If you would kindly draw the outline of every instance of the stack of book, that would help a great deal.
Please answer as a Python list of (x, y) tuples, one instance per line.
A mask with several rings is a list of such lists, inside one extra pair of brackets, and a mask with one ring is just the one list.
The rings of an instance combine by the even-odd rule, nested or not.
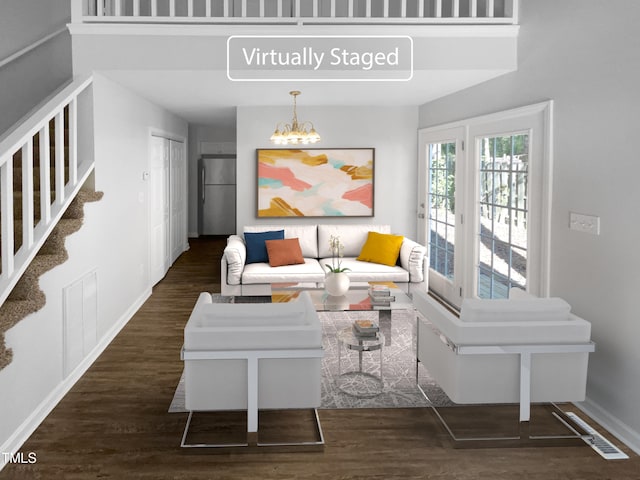
[(357, 337), (368, 337), (375, 338), (379, 329), (378, 325), (369, 320), (356, 320), (353, 325), (353, 329), (354, 333)]
[(369, 295), (371, 302), (372, 306), (389, 306), (391, 302), (395, 301), (395, 296), (391, 294), (389, 287), (385, 285), (371, 285), (369, 288)]

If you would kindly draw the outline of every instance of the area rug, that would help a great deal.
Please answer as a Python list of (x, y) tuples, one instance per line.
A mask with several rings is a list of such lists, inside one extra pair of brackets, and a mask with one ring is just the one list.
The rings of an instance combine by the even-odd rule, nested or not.
[[(429, 397), (429, 402), (421, 393), (416, 382), (416, 363), (415, 348), (416, 328), (415, 317), (410, 312), (394, 311), (391, 316), (378, 317), (378, 312), (319, 312), (323, 333), (323, 344), (325, 355), (322, 361), (321, 409), (376, 408), (407, 408), (435, 406), (452, 406), (452, 402), (430, 376), (428, 372), (421, 364), (418, 368), (417, 382)], [(342, 391), (355, 392), (348, 383), (348, 377), (338, 377), (338, 350), (339, 346), (336, 335), (340, 330), (351, 327), (354, 321), (359, 319), (368, 319), (378, 323), (385, 336), (385, 344), (382, 350), (383, 360), (382, 388), (378, 382), (361, 382), (357, 389), (358, 396)], [(181, 377), (168, 412), (185, 412), (184, 387), (184, 376)], [(363, 353), (363, 369), (379, 377), (379, 351)], [(348, 352), (342, 347), (342, 372), (357, 368), (357, 352), (353, 351)], [(218, 297), (213, 300), (227, 301), (226, 297)]]

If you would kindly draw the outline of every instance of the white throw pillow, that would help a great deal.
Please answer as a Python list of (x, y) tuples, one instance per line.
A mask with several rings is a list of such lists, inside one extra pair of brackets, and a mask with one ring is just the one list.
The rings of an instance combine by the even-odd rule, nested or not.
[(424, 281), (424, 263), (426, 256), (427, 248), (405, 237), (401, 247), (400, 254), (401, 265), (410, 272), (410, 282), (420, 282)]

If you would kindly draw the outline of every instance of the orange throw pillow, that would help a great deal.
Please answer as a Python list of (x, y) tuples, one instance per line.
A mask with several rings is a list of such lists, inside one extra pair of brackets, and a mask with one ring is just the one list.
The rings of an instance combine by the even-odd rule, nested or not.
[(269, 265), (272, 267), (299, 264), (305, 264), (298, 238), (289, 238), (291, 239), (273, 240), (266, 240), (265, 245), (268, 253)]

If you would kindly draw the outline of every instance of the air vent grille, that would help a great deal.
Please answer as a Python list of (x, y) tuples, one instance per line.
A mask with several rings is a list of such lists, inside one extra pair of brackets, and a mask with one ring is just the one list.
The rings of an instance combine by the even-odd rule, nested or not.
[(591, 437), (585, 440), (599, 455), (608, 460), (625, 459), (630, 458), (626, 454), (602, 436), (583, 420), (575, 414), (571, 412), (565, 412), (566, 416), (570, 418), (573, 422), (579, 426), (585, 431), (591, 435)]

